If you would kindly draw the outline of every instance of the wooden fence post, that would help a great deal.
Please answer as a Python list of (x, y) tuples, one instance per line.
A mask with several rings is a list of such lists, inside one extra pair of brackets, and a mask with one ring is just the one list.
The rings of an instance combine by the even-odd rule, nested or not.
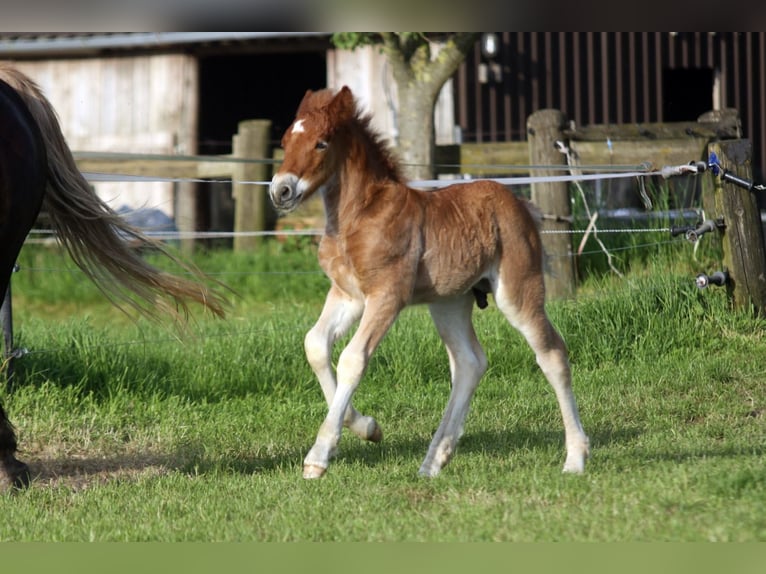
[[(175, 198), (175, 218), (177, 227), (180, 232), (193, 232), (197, 230), (197, 187), (196, 183), (188, 182), (181, 182), (177, 184)], [(195, 246), (195, 239), (192, 237), (183, 237), (180, 241), (180, 248), (182, 253), (188, 256), (193, 253)]]
[[(753, 192), (725, 181), (719, 177), (715, 177), (714, 187), (716, 215), (723, 218), (724, 228), (722, 235), (724, 266), (729, 272), (728, 290), (736, 307), (746, 307), (752, 305), (758, 314), (764, 314), (766, 310), (766, 252), (759, 207)], [(716, 154), (722, 168), (741, 178), (752, 181), (751, 159), (753, 147), (748, 139), (735, 140), (715, 142), (709, 145), (709, 151)]]
[[(556, 141), (565, 141), (562, 131), (565, 127), (566, 121), (565, 115), (557, 110), (546, 109), (535, 112), (528, 118), (527, 124), (530, 164), (535, 165), (567, 165), (566, 158), (555, 146)], [(575, 292), (575, 277), (571, 235), (567, 233), (549, 233), (542, 236), (547, 259), (545, 279), (546, 293), (549, 298), (556, 299), (572, 297)], [(544, 220), (542, 230), (571, 232), (571, 208), (568, 182), (553, 182), (551, 183), (536, 183), (532, 185), (531, 200), (547, 215), (558, 216), (558, 220)], [(543, 176), (554, 175), (562, 175), (561, 171), (541, 169), (533, 171), (533, 175)]]
[[(709, 137), (708, 144), (703, 151), (704, 157), (698, 158), (707, 162), (709, 153), (709, 146), (711, 142), (742, 138), (741, 122), (738, 110), (732, 108), (716, 109), (704, 113), (698, 117), (698, 123), (718, 126), (719, 134)], [(700, 182), (701, 201), (703, 209), (708, 216), (715, 214), (719, 217), (723, 215), (716, 209), (715, 178), (703, 177)]]
[[(232, 176), (232, 193), (235, 203), (234, 232), (263, 231), (268, 227), (270, 209), (266, 187), (240, 183), (246, 181), (264, 181), (269, 178), (271, 165), (265, 163), (236, 163)], [(247, 120), (239, 123), (238, 132), (233, 139), (233, 154), (235, 158), (264, 160), (271, 156), (269, 146), (271, 127), (271, 120)], [(259, 236), (234, 236), (233, 247), (235, 251), (255, 249), (261, 241)]]

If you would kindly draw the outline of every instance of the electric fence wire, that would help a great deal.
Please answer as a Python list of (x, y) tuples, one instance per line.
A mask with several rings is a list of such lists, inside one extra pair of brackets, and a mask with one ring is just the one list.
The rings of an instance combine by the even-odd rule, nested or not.
[[(663, 175), (662, 171), (648, 171), (647, 163), (634, 166), (577, 166), (577, 174), (572, 169), (573, 165), (561, 166), (508, 166), (499, 164), (495, 166), (479, 166), (483, 169), (494, 168), (528, 170), (541, 169), (570, 171), (570, 175), (556, 176), (538, 176), (502, 178), (487, 178), (508, 186), (552, 182), (574, 182), (621, 178), (642, 178), (650, 176)], [(195, 238), (228, 238), (238, 236), (319, 236), (324, 232), (319, 229), (258, 231), (248, 232), (190, 232), (144, 231), (149, 237), (165, 240)], [(87, 180), (97, 182), (138, 182), (207, 183), (219, 181), (230, 184), (231, 179), (218, 180), (191, 178), (168, 178), (153, 176), (137, 176), (125, 174), (104, 174), (83, 172)], [(178, 342), (178, 338), (169, 336), (164, 338), (144, 339), (111, 344), (79, 345), (79, 349), (132, 347)], [(212, 278), (230, 275), (281, 275), (322, 274), (322, 270), (311, 270), (226, 272), (207, 274)], [(209, 334), (188, 338), (189, 342), (225, 337), (244, 337), (262, 333), (266, 329), (248, 329), (234, 332)], [(632, 228), (599, 229), (597, 233), (665, 233), (670, 231), (670, 227)], [(18, 348), (16, 356), (51, 354), (72, 351), (72, 345), (65, 347), (33, 350)], [(464, 179), (412, 181), (412, 187), (437, 188), (465, 181)], [(671, 244), (672, 240), (611, 248), (612, 252)], [(77, 272), (77, 268), (26, 268), (31, 271), (42, 272)], [(541, 230), (542, 234), (585, 234), (588, 230)], [(247, 185), (269, 185), (270, 181), (238, 181)], [(30, 234), (55, 235), (52, 230), (34, 229)], [(581, 251), (578, 255), (602, 254), (603, 250)], [(583, 171), (603, 171), (608, 173), (584, 174)], [(303, 331), (312, 325), (301, 326)], [(559, 257), (572, 257), (570, 253)], [(267, 160), (246, 160), (260, 162)]]

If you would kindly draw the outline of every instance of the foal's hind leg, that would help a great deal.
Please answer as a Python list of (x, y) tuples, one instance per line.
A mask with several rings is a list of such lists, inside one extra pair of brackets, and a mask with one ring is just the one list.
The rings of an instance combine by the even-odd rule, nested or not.
[[(589, 454), (589, 440), (582, 428), (571, 382), (571, 373), (567, 350), (565, 343), (548, 318), (544, 308), (544, 290), (542, 286), (542, 276), (534, 276), (519, 281), (514, 285), (516, 294), (525, 294), (516, 296), (502, 281), (498, 283), (495, 293), (496, 304), (512, 325), (522, 333), (535, 353), (537, 362), (556, 394), (564, 424), (567, 455), (563, 472), (582, 473), (585, 467), (585, 461)], [(525, 291), (523, 281), (537, 283)]]
[[(350, 328), (360, 317), (364, 309), (363, 303), (350, 298), (333, 285), (328, 293), (323, 310), (317, 322), (305, 337), (304, 344), (307, 359), (319, 381), (328, 406), (331, 405), (337, 388), (336, 376), (331, 363), (332, 348), (335, 342), (348, 332)], [(382, 432), (374, 418), (362, 415), (349, 404), (344, 417), (344, 425), (360, 438), (374, 442), (382, 441)]]
[(433, 438), (426, 456), (418, 473), (423, 476), (436, 476), (449, 461), (454, 453), (458, 441), (463, 432), (463, 427), (470, 405), (470, 401), (479, 382), (487, 367), (486, 357), (476, 337), (471, 320), (474, 295), (467, 295), (434, 303), (428, 306), (435, 325), (446, 347), (449, 359), (451, 375), (451, 394), (441, 422)]

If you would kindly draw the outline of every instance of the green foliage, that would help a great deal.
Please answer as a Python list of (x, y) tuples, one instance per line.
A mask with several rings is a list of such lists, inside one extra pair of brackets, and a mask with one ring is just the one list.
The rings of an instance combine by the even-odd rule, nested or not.
[(339, 32), (331, 34), (331, 42), (338, 48), (351, 50), (368, 45), (373, 45), (379, 43), (380, 39), (378, 34), (374, 33), (356, 32)]
[[(337, 48), (353, 50), (357, 48), (369, 45), (376, 45), (381, 43), (381, 33), (359, 32), (339, 32), (332, 34), (331, 41)], [(406, 47), (415, 44), (425, 44), (428, 40), (423, 32), (400, 32), (395, 34), (398, 39), (402, 50), (406, 52), (409, 48)]]

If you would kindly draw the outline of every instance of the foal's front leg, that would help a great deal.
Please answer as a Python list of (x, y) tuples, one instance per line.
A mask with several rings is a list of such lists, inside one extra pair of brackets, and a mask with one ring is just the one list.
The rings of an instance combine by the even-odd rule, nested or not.
[[(323, 310), (317, 322), (307, 334), (304, 341), (306, 357), (320, 384), (328, 406), (332, 404), (337, 385), (336, 376), (332, 366), (332, 350), (335, 342), (346, 334), (352, 325), (358, 321), (364, 309), (364, 303), (350, 297), (334, 284), (328, 293)], [(382, 439), (382, 432), (374, 418), (362, 415), (350, 403), (344, 416), (344, 425), (362, 439), (378, 443)]]
[[(397, 316), (401, 306), (393, 302), (383, 299), (370, 298), (364, 310), (359, 327), (349, 343), (339, 357), (337, 369), (337, 386), (330, 402), (330, 407), (327, 415), (319, 430), (315, 443), (304, 460), (303, 478), (318, 478), (323, 475), (329, 464), (329, 459), (335, 454), (344, 422), (351, 407), (351, 399), (368, 364), (369, 358)], [(379, 434), (379, 426), (371, 419)], [(375, 440), (374, 436), (365, 438)]]

